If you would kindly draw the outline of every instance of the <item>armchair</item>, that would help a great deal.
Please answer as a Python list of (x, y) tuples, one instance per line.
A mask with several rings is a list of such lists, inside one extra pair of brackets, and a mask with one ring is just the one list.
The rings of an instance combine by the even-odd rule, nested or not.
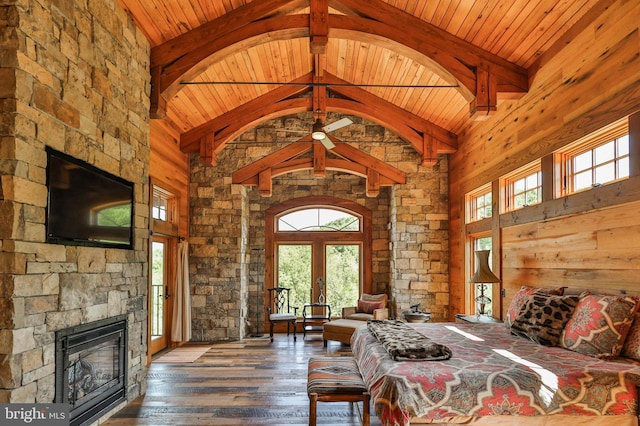
[(387, 306), (388, 298), (388, 294), (372, 294), (362, 293), (356, 307), (345, 307), (342, 311), (342, 317), (348, 319), (366, 321), (372, 319), (377, 319), (381, 320), (389, 318), (389, 312)]
[(272, 343), (273, 341), (274, 327), (276, 323), (283, 322), (287, 322), (287, 336), (290, 332), (290, 325), (293, 325), (293, 331), (294, 343), (296, 340), (296, 333), (297, 307), (290, 306), (289, 301), (289, 295), (290, 289), (288, 288), (277, 287), (268, 289), (270, 296), (270, 302), (268, 307), (270, 327), (270, 339)]

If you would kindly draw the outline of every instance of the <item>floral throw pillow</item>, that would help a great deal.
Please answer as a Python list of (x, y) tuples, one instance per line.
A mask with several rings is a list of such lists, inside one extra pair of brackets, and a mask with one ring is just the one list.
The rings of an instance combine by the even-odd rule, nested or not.
[(528, 298), (535, 293), (550, 295), (563, 295), (563, 288), (539, 288), (526, 286), (522, 286), (518, 292), (513, 297), (505, 317), (504, 325), (509, 330), (514, 320), (518, 315), (520, 311), (527, 301)]
[(583, 354), (599, 358), (609, 358), (619, 356), (637, 310), (638, 300), (632, 297), (623, 296), (587, 295), (580, 299), (572, 316), (562, 333), (560, 346)]
[(640, 313), (636, 312), (634, 316), (634, 319), (624, 343), (623, 348), (621, 354), (622, 357), (635, 359), (636, 360), (640, 360)]

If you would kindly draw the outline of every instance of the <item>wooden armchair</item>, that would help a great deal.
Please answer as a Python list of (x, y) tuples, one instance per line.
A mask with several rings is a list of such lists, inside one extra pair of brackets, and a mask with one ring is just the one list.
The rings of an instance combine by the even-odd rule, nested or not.
[(342, 311), (342, 318), (365, 321), (373, 319), (385, 320), (389, 318), (389, 311), (387, 307), (388, 298), (388, 294), (375, 294), (375, 295), (363, 293), (358, 301), (358, 306), (354, 307), (345, 307)]
[(277, 287), (275, 288), (268, 289), (270, 296), (270, 302), (268, 307), (270, 327), (270, 339), (273, 343), (273, 337), (274, 327), (276, 323), (285, 322), (287, 323), (287, 336), (290, 332), (290, 325), (293, 326), (293, 331), (294, 343), (296, 340), (296, 333), (297, 307), (291, 306), (290, 307), (289, 298), (290, 289), (288, 288)]

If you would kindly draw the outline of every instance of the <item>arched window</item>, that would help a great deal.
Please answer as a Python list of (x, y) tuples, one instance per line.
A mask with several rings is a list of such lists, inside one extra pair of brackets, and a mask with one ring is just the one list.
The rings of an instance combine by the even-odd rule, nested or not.
[(343, 307), (356, 305), (359, 295), (370, 288), (371, 266), (371, 212), (358, 204), (331, 197), (307, 197), (302, 199), (292, 200), (269, 209), (266, 214), (267, 246), (267, 270), (266, 283), (268, 288), (277, 286), (291, 288), (291, 303), (302, 308), (305, 303), (314, 303), (323, 300), (330, 305), (333, 316), (339, 316)]

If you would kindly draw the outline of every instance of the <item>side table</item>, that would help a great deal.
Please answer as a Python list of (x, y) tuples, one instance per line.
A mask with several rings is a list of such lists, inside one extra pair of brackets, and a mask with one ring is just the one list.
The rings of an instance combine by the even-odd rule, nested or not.
[(456, 322), (463, 323), (499, 323), (503, 321), (490, 316), (482, 315), (480, 316), (474, 315), (456, 314)]
[[(331, 308), (329, 304), (325, 303), (305, 303), (303, 306), (302, 314), (303, 320), (302, 318), (303, 340), (306, 336), (307, 332), (322, 332), (324, 324), (331, 320)], [(320, 309), (322, 310), (322, 314), (315, 313)]]

